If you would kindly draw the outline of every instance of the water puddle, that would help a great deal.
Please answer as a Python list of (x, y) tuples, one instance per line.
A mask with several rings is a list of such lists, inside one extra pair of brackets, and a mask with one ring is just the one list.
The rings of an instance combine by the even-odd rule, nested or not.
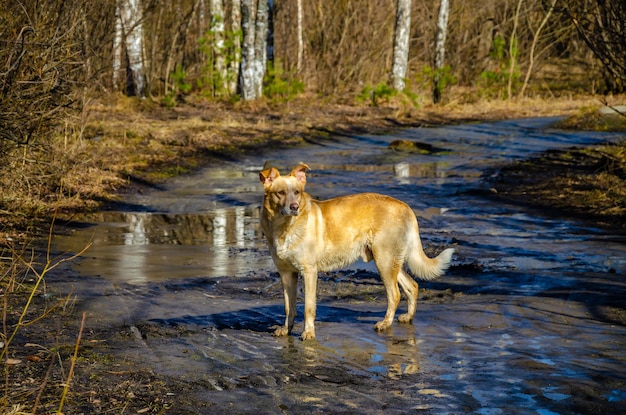
[[(626, 246), (624, 237), (559, 219), (540, 217), (519, 207), (499, 204), (480, 196), (489, 190), (480, 179), (485, 169), (547, 150), (614, 140), (617, 135), (549, 130), (550, 119), (532, 119), (494, 123), (407, 130), (391, 136), (361, 136), (314, 140), (295, 148), (220, 162), (193, 175), (175, 179), (161, 190), (127, 197), (124, 211), (90, 214), (62, 227), (54, 242), (56, 250), (77, 251), (92, 241), (93, 245), (74, 267), (84, 283), (76, 282), (75, 293), (89, 292), (84, 308), (98, 315), (100, 324), (115, 325), (139, 333), (135, 346), (118, 351), (166, 376), (183, 377), (197, 386), (189, 402), (205, 402), (216, 413), (339, 412), (380, 413), (475, 413), (479, 414), (620, 412), (626, 409), (626, 334), (623, 300), (626, 289)], [(440, 280), (423, 284), (414, 325), (396, 325), (380, 335), (371, 328), (384, 314), (386, 303), (383, 286), (371, 264), (358, 263), (337, 272), (319, 275), (317, 341), (310, 343), (297, 340), (303, 322), (297, 318), (294, 337), (271, 338), (270, 327), (283, 321), (282, 291), (257, 223), (262, 190), (257, 174), (268, 160), (285, 173), (299, 160), (311, 165), (307, 190), (318, 199), (366, 191), (385, 193), (407, 202), (418, 214), (424, 244), (433, 254), (450, 245), (458, 248), (451, 270)], [(397, 139), (420, 141), (442, 150), (431, 154), (398, 152), (387, 148)]]
[(266, 269), (272, 265), (265, 252), (259, 253), (261, 236), (258, 219), (259, 207), (240, 207), (220, 208), (204, 213), (109, 212), (103, 212), (82, 218), (84, 227), (76, 228), (76, 222), (68, 235), (57, 238), (58, 248), (75, 252), (78, 246), (92, 244), (86, 257), (76, 266), (83, 275), (101, 275), (112, 281), (139, 284), (178, 278), (187, 278), (207, 275), (216, 276), (240, 276), (262, 267)]

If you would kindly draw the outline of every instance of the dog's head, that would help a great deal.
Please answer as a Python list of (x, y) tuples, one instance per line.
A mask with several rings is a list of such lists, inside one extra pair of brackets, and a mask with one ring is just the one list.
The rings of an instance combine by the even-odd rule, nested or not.
[(301, 212), (305, 186), (306, 182), (306, 171), (310, 169), (308, 165), (301, 163), (293, 169), (289, 176), (281, 176), (278, 170), (275, 168), (266, 169), (259, 173), (259, 177), (261, 182), (264, 186), (265, 193), (264, 206), (271, 214), (279, 213), (286, 216), (296, 216)]

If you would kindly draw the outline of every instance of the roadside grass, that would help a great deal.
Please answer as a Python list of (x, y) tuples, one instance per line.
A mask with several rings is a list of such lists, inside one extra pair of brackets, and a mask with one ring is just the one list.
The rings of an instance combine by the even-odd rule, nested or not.
[[(510, 181), (503, 189), (512, 199), (524, 200), (537, 207), (554, 210), (606, 226), (617, 232), (626, 232), (626, 138), (618, 143), (571, 149), (555, 153), (549, 152), (541, 156), (518, 163), (506, 167), (501, 175), (503, 181)], [(626, 114), (618, 111), (600, 111), (599, 107), (608, 106), (605, 100), (601, 105), (585, 106), (572, 115), (554, 125), (558, 128), (582, 131), (599, 131), (612, 132), (626, 131)], [(514, 177), (520, 180), (516, 183), (511, 183)]]
[(619, 108), (612, 110), (607, 105), (605, 113), (600, 112), (597, 105), (596, 106), (582, 107), (579, 111), (563, 120), (555, 125), (560, 128), (576, 130), (601, 131), (626, 131), (626, 113), (619, 112)]
[[(39, 406), (55, 407), (57, 413), (62, 413), (71, 385), (85, 321), (84, 314), (73, 348), (73, 353), (69, 357), (69, 370), (63, 370), (63, 346), (56, 341), (49, 344), (36, 343), (28, 334), (31, 327), (45, 325), (49, 323), (53, 316), (60, 318), (71, 316), (75, 300), (71, 293), (62, 298), (55, 298), (46, 290), (46, 277), (52, 270), (84, 253), (88, 246), (81, 252), (68, 256), (55, 258), (51, 257), (50, 243), (52, 238), (51, 226), (44, 260), (41, 264), (35, 250), (26, 245), (9, 239), (3, 240), (0, 261), (2, 272), (0, 276), (0, 292), (2, 304), (2, 328), (0, 332), (0, 361), (2, 365), (4, 378), (0, 402), (1, 413), (36, 413)], [(48, 361), (49, 365), (45, 372), (41, 371), (36, 376), (32, 370), (33, 366)], [(62, 378), (56, 381), (51, 375), (55, 366), (61, 370)], [(49, 402), (47, 393), (48, 389), (53, 389), (54, 403)]]
[(547, 152), (534, 158), (503, 166), (496, 177), (490, 180), (497, 191), (496, 197), (502, 199), (535, 207), (545, 212), (563, 217), (568, 216), (609, 228), (614, 232), (626, 232), (626, 139), (618, 143), (601, 145), (585, 148), (575, 148), (558, 152)]

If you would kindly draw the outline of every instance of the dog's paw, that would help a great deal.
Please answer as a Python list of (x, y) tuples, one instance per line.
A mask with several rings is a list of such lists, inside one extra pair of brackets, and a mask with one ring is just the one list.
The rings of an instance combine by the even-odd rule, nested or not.
[(413, 322), (413, 318), (414, 316), (407, 313), (399, 316), (398, 317), (398, 322), (400, 323), (407, 324), (412, 324)]
[(289, 333), (288, 327), (282, 326), (278, 328), (273, 332), (273, 336), (279, 337), (283, 336), (287, 336)]
[(301, 336), (301, 340), (303, 341), (310, 340), (314, 340), (315, 338), (315, 332), (311, 330), (307, 330), (309, 331), (304, 331)]
[(385, 321), (381, 321), (377, 323), (376, 323), (374, 327), (375, 330), (379, 332), (387, 330), (390, 326), (390, 324)]

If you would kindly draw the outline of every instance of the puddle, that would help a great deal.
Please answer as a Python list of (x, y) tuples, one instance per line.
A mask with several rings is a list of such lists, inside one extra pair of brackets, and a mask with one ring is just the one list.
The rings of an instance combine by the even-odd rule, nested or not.
[[(495, 164), (520, 159), (544, 150), (614, 140), (618, 135), (549, 130), (550, 119), (532, 119), (494, 123), (407, 130), (392, 136), (360, 136), (313, 140), (297, 148), (243, 157), (236, 162), (222, 162), (192, 175), (175, 179), (161, 190), (127, 198), (124, 212), (100, 212), (62, 227), (54, 242), (57, 250), (77, 251), (91, 241), (93, 245), (74, 267), (82, 280), (74, 282), (75, 294), (88, 293), (82, 307), (99, 317), (94, 324), (113, 325), (139, 334), (133, 346), (118, 351), (128, 358), (152, 365), (155, 372), (195, 384), (186, 401), (208, 405), (213, 413), (280, 413), (321, 412), (344, 413), (473, 413), (482, 414), (623, 412), (626, 408), (626, 348), (623, 299), (626, 292), (626, 245), (623, 237), (562, 220), (539, 217), (516, 206), (501, 205), (480, 196), (486, 190), (480, 178), (483, 171)], [(297, 318), (293, 337), (275, 338), (268, 333), (284, 319), (281, 287), (260, 232), (258, 220), (262, 189), (257, 174), (268, 159), (283, 172), (302, 160), (311, 166), (307, 190), (315, 197), (324, 198), (365, 191), (382, 192), (408, 202), (419, 216), (423, 242), (432, 254), (450, 245), (458, 248), (451, 270), (439, 281), (423, 282), (414, 325), (395, 325), (380, 335), (371, 328), (386, 312), (385, 292), (372, 264), (357, 263), (343, 270), (319, 275), (317, 342), (298, 341), (303, 322)], [(399, 138), (424, 142), (444, 151), (427, 155), (387, 150), (388, 143)], [(302, 298), (297, 313), (302, 316)]]
[(76, 227), (76, 222), (68, 235), (56, 239), (58, 249), (76, 251), (78, 246), (92, 244), (86, 256), (76, 267), (83, 275), (101, 275), (108, 280), (133, 284), (201, 276), (237, 276), (244, 275), (261, 267), (268, 269), (272, 263), (264, 251), (259, 253), (261, 236), (258, 219), (259, 207), (239, 207), (219, 208), (203, 213), (110, 212), (104, 212), (83, 218), (82, 227)]

